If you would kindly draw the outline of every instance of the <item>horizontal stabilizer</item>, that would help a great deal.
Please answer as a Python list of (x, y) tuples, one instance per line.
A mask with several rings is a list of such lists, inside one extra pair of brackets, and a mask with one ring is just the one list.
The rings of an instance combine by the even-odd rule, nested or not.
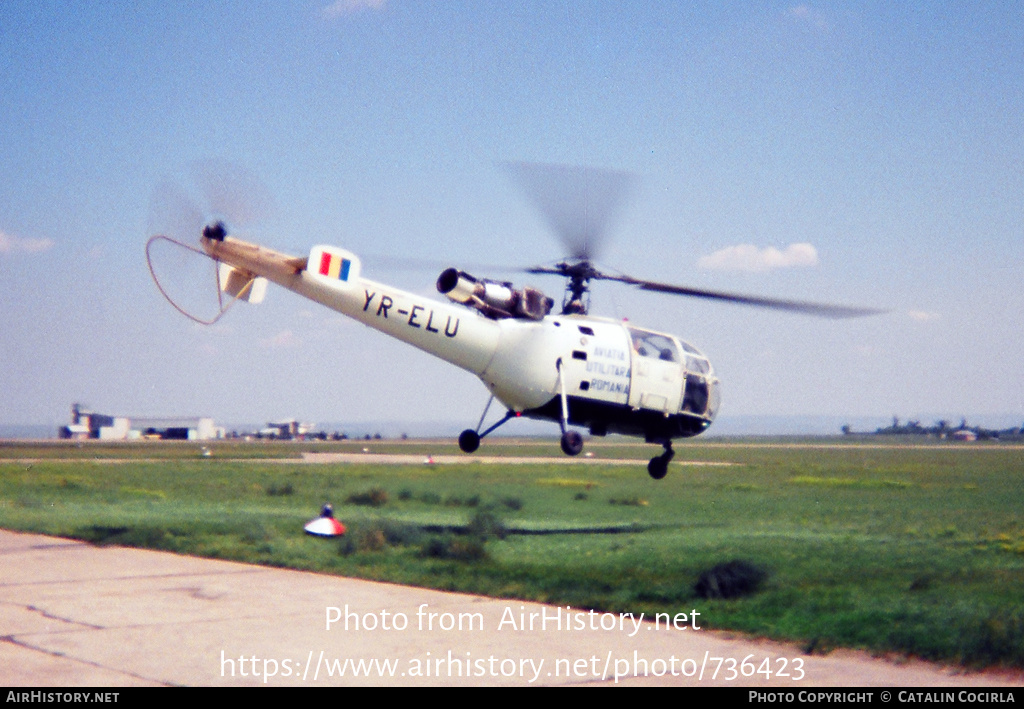
[(221, 291), (236, 299), (255, 304), (261, 303), (265, 296), (267, 288), (267, 280), (239, 270), (222, 261), (219, 265), (218, 279)]

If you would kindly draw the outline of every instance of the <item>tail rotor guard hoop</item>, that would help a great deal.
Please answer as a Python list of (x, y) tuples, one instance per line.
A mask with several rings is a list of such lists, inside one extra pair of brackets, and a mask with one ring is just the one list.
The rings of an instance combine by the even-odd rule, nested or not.
[[(221, 261), (202, 250), (163, 235), (155, 235), (147, 241), (146, 250), (147, 264), (152, 278), (161, 294), (176, 310), (194, 322), (204, 325), (213, 325), (239, 300), (245, 298), (255, 283), (255, 279), (251, 277), (247, 284), (226, 304), (223, 295), (223, 286), (221, 282), (220, 267)], [(215, 273), (215, 283), (218, 302), (218, 314), (211, 319), (204, 319), (190, 313), (171, 298), (158, 278), (154, 269), (151, 248), (156, 241), (164, 241), (211, 260), (216, 264)]]

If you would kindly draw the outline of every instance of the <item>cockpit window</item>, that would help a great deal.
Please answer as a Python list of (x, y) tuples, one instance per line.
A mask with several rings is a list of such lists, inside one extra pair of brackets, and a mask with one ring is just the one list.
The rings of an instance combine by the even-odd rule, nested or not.
[(686, 358), (686, 370), (691, 373), (708, 374), (710, 371), (710, 364), (705, 358), (692, 356), (688, 355)]
[(686, 370), (691, 373), (708, 374), (711, 368), (707, 358), (697, 348), (682, 340), (680, 343), (685, 353), (685, 358)]
[(678, 349), (674, 340), (666, 335), (638, 329), (630, 328), (633, 349), (638, 355), (664, 361), (676, 362), (680, 361)]

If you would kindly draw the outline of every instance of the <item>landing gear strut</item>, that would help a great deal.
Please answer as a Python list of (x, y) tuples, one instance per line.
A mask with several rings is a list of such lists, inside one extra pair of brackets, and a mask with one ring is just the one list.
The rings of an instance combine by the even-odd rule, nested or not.
[[(568, 429), (568, 403), (562, 371), (562, 358), (556, 360), (556, 367), (558, 378), (560, 409), (560, 418), (559, 422), (562, 433), (560, 441), (561, 450), (567, 455), (576, 456), (582, 452), (584, 445), (584, 438), (578, 431)], [(481, 439), (518, 414), (512, 410), (508, 410), (503, 418), (483, 432), (480, 431), (490, 406), (494, 399), (493, 394), (488, 401), (476, 430), (472, 429), (466, 429), (459, 435), (458, 442), (460, 449), (466, 453), (474, 453), (479, 447)], [(664, 477), (664, 471), (657, 477)], [(664, 466), (667, 468), (667, 459)]]
[(648, 465), (648, 472), (653, 479), (658, 480), (664, 478), (668, 470), (668, 466), (674, 455), (674, 451), (670, 440), (663, 442), (664, 453), (651, 459)]
[(568, 429), (568, 405), (563, 376), (562, 371), (562, 360), (560, 357), (556, 362), (556, 367), (558, 374), (558, 381), (560, 393), (561, 414), (560, 425), (562, 433), (560, 441), (561, 448), (566, 455), (576, 456), (583, 450), (584, 442), (582, 435), (576, 431)]
[(476, 430), (470, 429), (466, 429), (459, 435), (458, 444), (461, 450), (466, 453), (474, 453), (479, 447), (481, 439), (517, 415), (514, 411), (509, 410), (502, 419), (481, 433), (479, 432), (485, 418), (490, 405), (494, 398), (493, 394), (488, 401)]

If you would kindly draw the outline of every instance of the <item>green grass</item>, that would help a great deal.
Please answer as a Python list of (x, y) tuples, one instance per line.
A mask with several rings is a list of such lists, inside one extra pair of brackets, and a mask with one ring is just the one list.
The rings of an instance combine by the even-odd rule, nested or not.
[[(854, 647), (976, 666), (1024, 667), (1024, 458), (1021, 448), (951, 444), (906, 447), (731, 444), (708, 441), (677, 446), (677, 461), (731, 462), (730, 466), (673, 466), (664, 481), (651, 481), (643, 466), (606, 464), (307, 465), (286, 461), (303, 450), (453, 453), (451, 443), (354, 441), (336, 444), (218, 444), (207, 459), (196, 444), (1, 446), (0, 451), (0, 527), (113, 543), (610, 611), (678, 613), (697, 609), (704, 626), (799, 642), (808, 650)], [(765, 573), (759, 584), (737, 599), (702, 599), (696, 588), (702, 573), (730, 561), (746, 561)], [(305, 537), (301, 528), (328, 500), (350, 531), (341, 541)], [(610, 441), (587, 443), (599, 458), (647, 459), (656, 448)], [(557, 457), (557, 441), (496, 441), (486, 451)]]

